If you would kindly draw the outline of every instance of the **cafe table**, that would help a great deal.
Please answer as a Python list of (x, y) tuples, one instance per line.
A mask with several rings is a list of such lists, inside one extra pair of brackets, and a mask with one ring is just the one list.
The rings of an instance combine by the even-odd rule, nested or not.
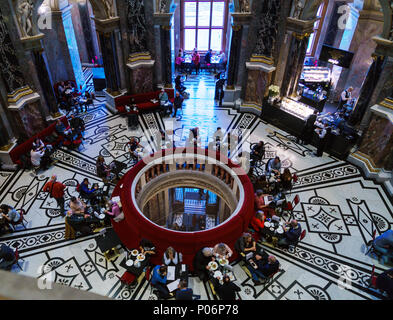
[(285, 224), (281, 218), (279, 222), (271, 219), (267, 219), (264, 224), (264, 228), (261, 231), (265, 238), (270, 239), (275, 238), (280, 239), (284, 237), (284, 228), (283, 228)]
[[(226, 260), (226, 263), (220, 263), (219, 260), (221, 259), (216, 259), (215, 261), (211, 261), (208, 265), (212, 267), (209, 270), (209, 274), (211, 278), (215, 278), (219, 277), (219, 280), (222, 285), (223, 278), (224, 274), (229, 276), (231, 281), (235, 281), (236, 279), (235, 274), (231, 271), (232, 267), (230, 265), (228, 260)], [(213, 264), (216, 263), (218, 268), (214, 268)]]
[(176, 266), (172, 265), (169, 265), (167, 271), (167, 282), (166, 284), (170, 293), (176, 290), (180, 280), (185, 280), (188, 286), (188, 266), (184, 264), (177, 264)]
[(145, 268), (149, 265), (150, 256), (142, 254), (144, 258), (143, 260), (138, 259), (138, 257), (141, 253), (138, 249), (134, 249), (127, 253), (125, 257), (120, 264), (123, 268), (124, 268), (129, 272), (133, 274), (138, 278), (143, 272)]

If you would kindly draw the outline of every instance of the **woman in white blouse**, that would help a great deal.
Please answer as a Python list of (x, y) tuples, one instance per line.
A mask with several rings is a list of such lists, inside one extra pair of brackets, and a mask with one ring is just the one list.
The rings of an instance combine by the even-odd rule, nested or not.
[(182, 261), (182, 254), (175, 251), (176, 250), (172, 247), (168, 247), (164, 253), (163, 258), (163, 263), (168, 266), (170, 265), (174, 265), (175, 266), (181, 263)]

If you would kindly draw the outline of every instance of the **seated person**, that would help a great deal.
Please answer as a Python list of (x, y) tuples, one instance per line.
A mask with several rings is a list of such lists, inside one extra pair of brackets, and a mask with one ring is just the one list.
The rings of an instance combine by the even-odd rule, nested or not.
[(110, 216), (110, 218), (114, 218), (118, 216), (119, 215), (121, 211), (119, 206), (117, 202), (110, 200), (109, 199), (108, 204), (109, 209), (104, 211), (105, 214)]
[(264, 198), (265, 196), (269, 196), (269, 194), (264, 194), (262, 190), (256, 190), (254, 201), (254, 205), (256, 210), (263, 210), (264, 209), (269, 205), (265, 204), (265, 200)]
[(152, 286), (156, 288), (157, 292), (153, 292), (158, 295), (158, 299), (167, 299), (174, 295), (173, 294), (168, 292), (169, 291), (166, 284), (167, 282), (167, 266), (163, 265), (158, 265), (154, 267), (152, 275), (151, 282)]
[(138, 153), (137, 154), (136, 150), (138, 147), (143, 149), (143, 147), (133, 136), (127, 144), (130, 154), (134, 157), (139, 158)]
[(266, 171), (269, 175), (273, 173), (273, 174), (278, 175), (280, 174), (281, 166), (281, 162), (279, 157), (275, 157), (275, 158), (269, 160), (266, 165)]
[(232, 255), (233, 253), (229, 246), (224, 243), (219, 243), (215, 245), (213, 249), (213, 255), (218, 259), (225, 259), (223, 258), (229, 259)]
[(98, 156), (96, 163), (96, 168), (97, 176), (103, 179), (108, 180), (109, 180), (110, 176), (110, 167), (107, 166), (103, 157), (102, 156)]
[(286, 223), (287, 225), (289, 224), (290, 225), (289, 229), (285, 227), (283, 227), (284, 231), (284, 237), (277, 242), (278, 246), (281, 246), (286, 247), (290, 245), (295, 245), (298, 241), (300, 237), (302, 230), (300, 224), (295, 220), (290, 220), (292, 221)]
[(70, 132), (70, 128), (66, 128), (62, 121), (59, 119), (58, 118), (56, 122), (55, 129), (56, 133), (61, 136), (65, 136), (69, 134)]
[(88, 214), (72, 213), (71, 209), (66, 217), (68, 223), (76, 232), (80, 232), (83, 235), (88, 235), (92, 233), (94, 227), (100, 223), (98, 219), (94, 218)]
[(287, 168), (285, 168), (283, 173), (280, 175), (280, 179), (279, 180), (283, 189), (286, 190), (290, 190), (292, 187), (292, 174), (291, 174), (289, 169)]
[(252, 149), (250, 155), (252, 163), (253, 162), (262, 160), (265, 154), (265, 148), (264, 143), (263, 141), (259, 141), (258, 144), (254, 145)]
[(44, 156), (45, 152), (44, 150), (40, 150), (39, 147), (35, 147), (37, 148), (32, 148), (30, 154), (32, 166), (41, 168), (42, 167), (46, 169), (47, 168), (45, 163), (43, 160), (41, 164), (41, 160)]
[(265, 175), (260, 175), (262, 176), (259, 176), (254, 186), (254, 189), (257, 190), (261, 190), (264, 194), (268, 194), (271, 192), (268, 181), (267, 180)]
[(87, 206), (86, 205), (83, 201), (78, 198), (73, 196), (74, 197), (71, 197), (69, 204), (70, 209), (67, 214), (69, 215), (76, 214), (85, 215)]
[(193, 292), (192, 288), (188, 288), (186, 280), (180, 280), (178, 287), (178, 289), (176, 292), (176, 300), (196, 300), (200, 299), (201, 296), (199, 295), (194, 295)]
[(2, 204), (0, 207), (0, 212), (5, 220), (10, 223), (16, 223), (19, 221), (20, 217), (20, 215), (18, 211), (12, 207), (5, 204)]
[(236, 300), (236, 292), (240, 292), (241, 290), (235, 283), (231, 282), (230, 277), (226, 274), (223, 278), (223, 284), (220, 284), (219, 279), (218, 277), (211, 280), (215, 289), (221, 300)]
[(261, 284), (260, 280), (258, 279), (260, 278), (264, 280), (266, 279), (275, 273), (279, 270), (279, 263), (276, 258), (272, 255), (268, 256), (267, 261), (260, 255), (256, 255), (254, 260), (253, 258), (253, 260), (257, 268), (255, 268), (251, 265), (247, 265), (248, 270), (250, 271), (252, 275), (252, 279), (255, 285)]
[(182, 263), (182, 254), (175, 251), (176, 250), (172, 247), (168, 247), (164, 253), (163, 255), (163, 259), (162, 260), (163, 264), (168, 266), (170, 265), (175, 266)]
[(377, 288), (387, 293), (389, 299), (392, 300), (393, 298), (393, 268), (389, 270), (387, 270), (381, 274), (377, 276), (376, 284)]
[(84, 178), (81, 184), (80, 185), (80, 196), (87, 199), (91, 200), (95, 196), (94, 194), (97, 190), (97, 185), (96, 185), (91, 188), (89, 188), (89, 183), (88, 178)]
[(143, 238), (140, 242), (139, 244), (139, 248), (141, 252), (142, 253), (149, 256), (152, 255), (153, 255), (157, 252), (154, 250), (156, 250), (155, 246), (150, 240), (146, 239)]
[(251, 226), (256, 232), (261, 233), (264, 227), (265, 217), (264, 212), (260, 210), (258, 210), (256, 214), (251, 220), (250, 224)]
[(386, 259), (390, 258), (391, 260), (393, 257), (393, 230), (388, 230), (382, 234), (375, 239), (373, 243), (373, 247), (378, 251), (383, 254), (386, 258)]
[(166, 89), (162, 88), (160, 93), (159, 94), (160, 105), (165, 114), (171, 114), (172, 112), (172, 110), (173, 104), (170, 102), (168, 94), (165, 90)]
[(12, 248), (4, 244), (0, 244), (0, 269), (3, 270), (11, 270), (12, 266), (16, 261), (15, 260), (15, 254)]
[(243, 233), (243, 235), (236, 241), (235, 245), (235, 249), (241, 256), (243, 253), (244, 257), (250, 252), (255, 252), (256, 250), (256, 243), (254, 239), (252, 237), (250, 233)]
[(33, 142), (32, 147), (33, 149), (37, 149), (41, 151), (45, 149), (46, 146), (48, 149), (52, 149), (53, 147), (50, 145), (45, 146), (45, 145), (41, 139), (40, 138), (36, 138)]
[(79, 117), (75, 117), (74, 113), (73, 115), (72, 113), (71, 118), (69, 122), (72, 129), (73, 128), (77, 134), (79, 134), (85, 131), (85, 124), (83, 120)]
[(209, 262), (213, 260), (213, 252), (212, 248), (206, 247), (201, 249), (196, 253), (196, 254), (193, 260), (193, 264), (194, 270), (197, 275), (201, 281), (205, 281), (208, 280), (209, 276), (209, 265), (208, 267)]

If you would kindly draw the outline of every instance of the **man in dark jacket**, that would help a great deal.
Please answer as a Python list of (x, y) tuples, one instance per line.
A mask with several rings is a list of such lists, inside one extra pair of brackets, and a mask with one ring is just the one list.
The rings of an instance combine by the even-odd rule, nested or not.
[(70, 123), (71, 128), (74, 129), (75, 133), (78, 134), (79, 134), (85, 131), (85, 124), (82, 118), (76, 117), (72, 114), (71, 116)]
[(176, 117), (177, 111), (178, 109), (182, 109), (183, 100), (184, 100), (183, 98), (177, 90), (176, 95), (176, 96), (174, 100), (174, 113), (173, 117)]
[(388, 270), (387, 270), (381, 274), (379, 275), (378, 275), (376, 283), (377, 288), (381, 290), (386, 291), (387, 294), (389, 299), (392, 300), (393, 298), (393, 268)]
[(178, 287), (180, 289), (176, 291), (176, 300), (196, 300), (200, 299), (201, 296), (199, 295), (194, 295), (192, 289), (187, 287), (187, 281), (185, 280), (180, 280)]
[(284, 227), (285, 232), (284, 233), (284, 237), (277, 242), (278, 246), (288, 247), (290, 245), (295, 245), (298, 241), (300, 237), (302, 230), (300, 224), (295, 220), (291, 220), (289, 229), (288, 229)]
[(252, 275), (252, 279), (255, 285), (261, 284), (260, 278), (264, 280), (271, 276), (273, 274), (277, 272), (279, 268), (279, 263), (277, 259), (273, 256), (271, 255), (267, 257), (267, 259), (259, 255), (256, 255), (254, 261), (257, 268), (255, 268), (251, 265), (247, 265), (247, 267), (251, 273)]
[(5, 270), (11, 270), (13, 264), (15, 260), (15, 254), (13, 250), (9, 247), (4, 244), (1, 244), (0, 247), (0, 269)]
[(220, 284), (218, 278), (212, 279), (213, 285), (215, 289), (221, 300), (236, 300), (236, 292), (242, 291), (241, 290), (237, 285), (230, 281), (230, 280), (229, 276), (225, 275), (223, 278), (223, 284)]
[(212, 259), (213, 252), (212, 248), (205, 247), (197, 252), (194, 258), (193, 263), (194, 270), (197, 275), (201, 281), (205, 281), (208, 280), (209, 275), (208, 274), (208, 264)]
[(316, 109), (313, 114), (308, 117), (302, 131), (300, 135), (297, 139), (297, 143), (299, 143), (310, 144), (314, 129), (314, 124), (317, 118), (318, 111)]

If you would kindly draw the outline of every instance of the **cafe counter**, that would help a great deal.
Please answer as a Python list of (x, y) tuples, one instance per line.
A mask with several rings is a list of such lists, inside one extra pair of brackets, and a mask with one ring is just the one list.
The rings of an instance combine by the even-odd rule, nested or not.
[[(290, 134), (296, 137), (299, 137), (305, 124), (305, 120), (312, 111), (312, 110), (303, 109), (300, 113), (299, 110), (290, 110), (287, 105), (283, 104), (284, 105), (277, 104), (273, 105), (265, 101), (262, 110), (261, 118), (269, 123)], [(332, 134), (332, 138), (330, 143), (324, 151), (342, 160), (346, 159), (351, 149), (355, 144), (358, 138), (355, 132), (346, 132), (346, 134), (339, 134), (341, 135)], [(318, 146), (319, 138), (318, 136), (314, 131), (311, 144), (316, 147)]]

